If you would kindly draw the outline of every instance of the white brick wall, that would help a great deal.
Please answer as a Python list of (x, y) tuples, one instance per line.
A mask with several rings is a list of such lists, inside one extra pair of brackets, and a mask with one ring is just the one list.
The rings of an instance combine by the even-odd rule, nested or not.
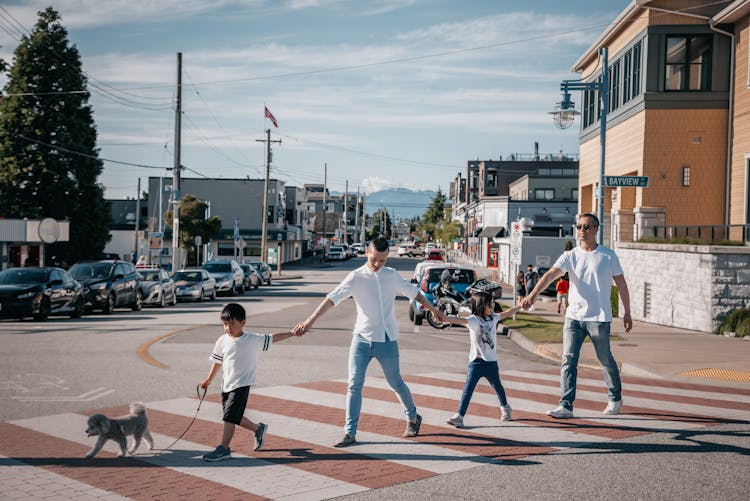
[[(712, 333), (718, 326), (720, 321), (731, 309), (750, 306), (750, 248), (682, 245), (620, 243), (616, 250), (622, 265), (630, 293), (632, 318), (647, 322)], [(646, 283), (650, 288), (650, 307), (647, 312), (645, 295)]]

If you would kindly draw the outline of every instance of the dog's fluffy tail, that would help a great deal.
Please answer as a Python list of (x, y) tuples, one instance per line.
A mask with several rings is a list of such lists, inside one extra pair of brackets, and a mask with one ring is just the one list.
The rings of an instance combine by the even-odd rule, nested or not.
[(130, 413), (133, 414), (145, 414), (146, 410), (145, 405), (141, 402), (132, 402), (130, 405)]

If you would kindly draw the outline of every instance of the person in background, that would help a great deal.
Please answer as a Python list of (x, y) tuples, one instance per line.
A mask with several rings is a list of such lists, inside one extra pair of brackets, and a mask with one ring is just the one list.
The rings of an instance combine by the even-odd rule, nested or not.
[(557, 313), (565, 315), (568, 304), (569, 282), (567, 273), (559, 278), (556, 284), (557, 302)]

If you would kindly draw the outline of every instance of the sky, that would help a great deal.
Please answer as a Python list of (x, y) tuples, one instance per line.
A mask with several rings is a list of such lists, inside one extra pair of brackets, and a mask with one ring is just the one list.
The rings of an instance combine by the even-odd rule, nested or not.
[[(272, 151), (271, 176), (296, 186), (323, 182), (325, 164), (329, 189), (369, 192), (395, 187), (446, 192), (457, 172), (465, 172), (467, 159), (497, 159), (514, 153), (531, 154), (537, 141), (541, 153), (578, 153), (578, 123), (566, 130), (555, 129), (549, 113), (560, 99), (560, 80), (579, 77), (569, 69), (628, 4), (628, 0), (528, 0), (167, 0), (96, 0), (22, 1), (4, 0), (0, 5), (0, 57), (11, 63), (22, 32), (28, 33), (37, 21), (37, 12), (51, 5), (60, 13), (70, 41), (80, 52), (83, 68), (88, 77), (101, 157), (105, 160), (101, 181), (107, 198), (136, 197), (138, 177), (144, 187), (149, 176), (170, 176), (174, 162), (177, 53), (182, 52), (182, 103), (181, 164), (189, 170), (182, 177), (263, 178), (266, 129), (271, 129)], [(276, 117), (278, 129), (264, 115), (264, 105)]]

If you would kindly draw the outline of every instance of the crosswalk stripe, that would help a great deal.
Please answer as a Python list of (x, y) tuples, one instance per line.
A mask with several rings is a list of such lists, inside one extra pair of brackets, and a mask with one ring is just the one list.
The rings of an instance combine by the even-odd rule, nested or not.
[[(624, 415), (615, 417), (609, 416), (602, 416), (601, 412), (583, 411), (577, 411), (574, 423), (579, 424), (587, 423), (591, 427), (592, 435), (605, 437), (609, 439), (614, 438), (609, 431), (602, 435), (602, 430), (618, 429), (621, 433), (621, 437), (636, 436), (662, 429), (668, 424), (670, 429), (691, 429), (697, 426), (694, 421), (669, 421), (646, 418), (640, 419), (636, 416)], [(541, 425), (549, 426), (562, 425), (561, 420), (549, 417), (545, 413), (551, 406), (530, 400), (515, 397), (514, 392), (506, 390), (509, 404), (513, 407), (514, 421), (522, 425), (524, 420), (530, 420), (529, 425), (536, 429)], [(444, 394), (449, 390), (457, 402), (460, 398), (464, 383), (447, 379), (427, 378), (419, 376), (409, 376), (411, 391), (421, 394)], [(475, 403), (498, 407), (499, 403), (494, 391), (488, 384), (483, 387), (480, 383), (475, 390), (469, 410), (469, 420), (475, 412)], [(587, 429), (582, 427), (572, 434), (586, 433)], [(370, 384), (382, 383), (371, 379)], [(564, 420), (566, 426), (572, 423), (568, 420)], [(416, 383), (415, 381), (425, 381), (425, 384)]]
[[(674, 385), (667, 381), (624, 383), (625, 412), (619, 416), (602, 416), (607, 388), (592, 376), (579, 378), (576, 419), (556, 420), (543, 413), (559, 401), (558, 375), (548, 371), (500, 371), (513, 412), (513, 421), (499, 421), (499, 403), (493, 389), (483, 380), (476, 389), (462, 429), (456, 429), (445, 422), (457, 409), (466, 373), (445, 371), (404, 376), (423, 420), (420, 437), (402, 438), (406, 420), (399, 402), (383, 377), (366, 378), (356, 445), (340, 450), (331, 446), (343, 437), (347, 382), (340, 380), (252, 388), (246, 417), (269, 424), (264, 449), (253, 452), (253, 434), (238, 427), (231, 445), (233, 459), (216, 464), (203, 462), (201, 456), (217, 444), (222, 432), (220, 395), (209, 394), (185, 436), (167, 451), (158, 450), (182, 434), (191, 422), (198, 402), (196, 398), (180, 398), (146, 403), (157, 449), (148, 453), (143, 444), (134, 457), (115, 458), (118, 448), (111, 440), (92, 461), (83, 458), (96, 440), (85, 436), (86, 415), (70, 413), (29, 418), (0, 424), (0, 474), (5, 478), (24, 478), (36, 469), (45, 484), (32, 493), (34, 497), (73, 497), (77, 499), (216, 498), (316, 500), (342, 496), (494, 463), (600, 444), (618, 439), (663, 431), (684, 431), (731, 421), (750, 422), (741, 391), (736, 406), (730, 406), (732, 393), (714, 392), (705, 386)], [(0, 482), (0, 498), (13, 499), (26, 492), (15, 482)], [(128, 412), (125, 406), (94, 410), (113, 417)], [(66, 491), (49, 491), (52, 484)]]
[[(710, 405), (693, 404), (694, 400), (674, 398), (668, 400), (631, 396), (628, 392), (628, 387), (624, 385), (623, 390), (624, 407), (623, 412), (627, 414), (639, 414), (652, 415), (661, 419), (669, 419), (680, 420), (707, 417), (713, 417), (723, 420), (736, 420), (745, 421), (750, 419), (750, 412), (741, 408), (720, 408)], [(526, 378), (522, 381), (517, 378), (503, 377), (503, 384), (509, 394), (513, 394), (514, 390), (536, 393), (543, 395), (559, 395), (559, 390), (557, 386), (539, 381), (535, 383), (533, 379)], [(580, 385), (576, 392), (576, 400), (574, 404), (577, 415), (581, 415), (584, 410), (602, 411), (606, 401), (606, 388), (599, 391), (592, 391), (580, 390)], [(458, 374), (444, 373), (444, 377), (454, 381), (463, 381), (464, 377)]]
[[(639, 378), (620, 376), (624, 384), (629, 390), (652, 392), (662, 395), (671, 395), (688, 396), (734, 402), (750, 403), (750, 390), (727, 387), (703, 385), (659, 379), (646, 380)], [(553, 382), (559, 386), (560, 378), (559, 372), (554, 374), (509, 370), (511, 371), (501, 371), (502, 376), (524, 377)], [(603, 378), (586, 377), (581, 374), (590, 374), (590, 371), (579, 371), (578, 384), (604, 388)]]
[(75, 414), (61, 414), (0, 424), (0, 451), (3, 455), (21, 459), (26, 463), (128, 498), (167, 497), (166, 492), (175, 499), (208, 498), (219, 490), (226, 496), (241, 496), (245, 499), (258, 500), (262, 498), (217, 482), (212, 478), (200, 478), (165, 468), (158, 471), (158, 478), (153, 467), (137, 458), (116, 458), (113, 447), (107, 447), (91, 460), (83, 459), (93, 442), (84, 435), (86, 417)]
[[(208, 450), (207, 444), (198, 443), (182, 440), (179, 449), (174, 449), (168, 454), (139, 454), (136, 460), (195, 477), (201, 480), (226, 485), (244, 493), (248, 493), (264, 498), (307, 499), (323, 499), (360, 492), (367, 489), (353, 484), (337, 481), (331, 478), (235, 453), (231, 461), (215, 465), (202, 461), (201, 455)], [(80, 444), (91, 444), (94, 439), (86, 437), (84, 433), (87, 417), (76, 414), (63, 414), (15, 421), (12, 423), (42, 433), (55, 429), (55, 436)], [(171, 442), (174, 438), (152, 432), (152, 436), (157, 443), (165, 444)], [(263, 475), (248, 475), (248, 467), (263, 468)], [(115, 452), (119, 449), (112, 441), (108, 441), (104, 448), (109, 452)], [(214, 434), (220, 433), (220, 428), (214, 428)], [(190, 497), (202, 497), (194, 493)]]
[(51, 499), (60, 497), (60, 488), (64, 489), (65, 497), (79, 501), (122, 501), (128, 498), (67, 477), (63, 475), (1, 455), (0, 459), (3, 463), (0, 467), (0, 499), (20, 499), (29, 497), (29, 484), (34, 485), (36, 489), (32, 496), (38, 499)]

